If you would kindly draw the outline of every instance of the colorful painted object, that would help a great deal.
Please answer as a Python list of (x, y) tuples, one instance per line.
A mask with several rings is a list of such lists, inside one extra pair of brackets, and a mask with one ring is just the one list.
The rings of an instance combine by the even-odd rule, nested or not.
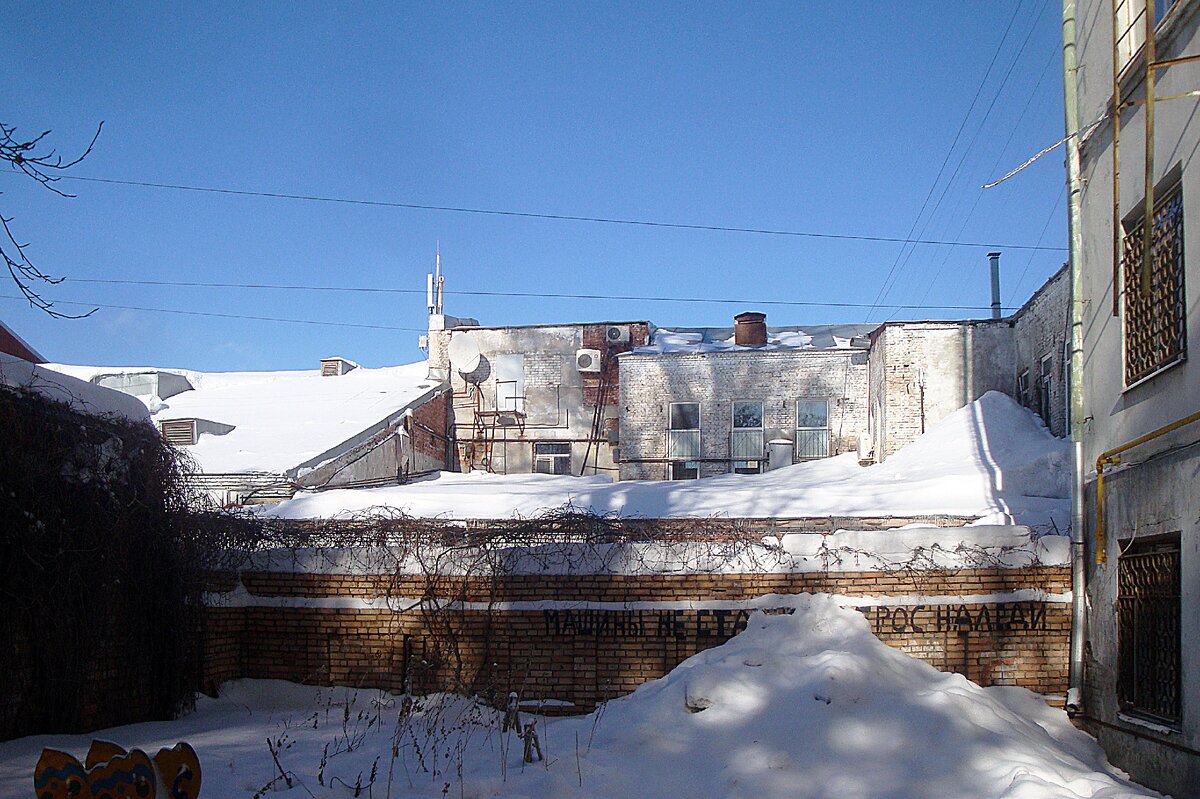
[(153, 758), (155, 768), (167, 795), (162, 799), (194, 799), (198, 796), (201, 782), (201, 770), (198, 757), (192, 746), (184, 741), (169, 749), (161, 749)]
[(35, 799), (160, 799), (198, 799), (201, 781), (199, 757), (189, 744), (182, 742), (169, 749), (161, 749), (153, 760), (138, 748), (128, 752), (121, 747), (108, 741), (93, 741), (84, 763), (67, 753), (51, 749), (44, 749), (34, 772)]
[(34, 777), (35, 796), (39, 799), (92, 799), (87, 780), (87, 775), (84, 765), (71, 755), (60, 751), (47, 748), (43, 750), (36, 767)]

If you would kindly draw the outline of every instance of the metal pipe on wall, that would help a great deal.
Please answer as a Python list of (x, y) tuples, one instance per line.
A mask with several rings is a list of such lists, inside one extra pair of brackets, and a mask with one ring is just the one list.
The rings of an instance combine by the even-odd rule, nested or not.
[[(1063, 76), (1065, 129), (1069, 138), (1066, 149), (1069, 258), (1071, 278), (1071, 345), (1069, 419), (1074, 455), (1071, 539), (1072, 563), (1072, 624), (1069, 669), (1069, 684), (1065, 705), (1069, 713), (1078, 713), (1083, 707), (1084, 657), (1087, 632), (1084, 509), (1084, 461), (1083, 332), (1081, 194), (1082, 190), (1079, 131), (1080, 124), (1078, 102), (1076, 8), (1075, 0), (1063, 0), (1062, 15)], [(1119, 111), (1114, 111), (1114, 125), (1119, 125)]]

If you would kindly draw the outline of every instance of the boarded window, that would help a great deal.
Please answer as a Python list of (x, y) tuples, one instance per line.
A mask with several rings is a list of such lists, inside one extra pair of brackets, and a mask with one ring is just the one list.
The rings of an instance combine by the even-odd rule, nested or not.
[(1123, 264), (1124, 304), (1125, 384), (1130, 386), (1185, 358), (1187, 338), (1184, 276), (1183, 207), (1181, 187), (1177, 184), (1157, 201), (1152, 228), (1152, 251), (1148, 272), (1143, 261), (1143, 227), (1141, 219), (1126, 223)]
[(1118, 560), (1117, 622), (1118, 626), (1118, 703), (1124, 711), (1171, 724), (1181, 720), (1181, 666), (1180, 545), (1177, 534), (1169, 539), (1130, 545)]
[(1052, 411), (1053, 377), (1053, 363), (1051, 355), (1046, 355), (1041, 359), (1038, 383), (1038, 413), (1048, 426), (1051, 421)]
[(524, 355), (520, 353), (505, 353), (496, 356), (496, 409), (502, 411), (524, 411)]
[(796, 448), (796, 458), (802, 460), (829, 457), (828, 401), (824, 399), (802, 399), (797, 401)]
[(534, 444), (534, 458), (535, 472), (544, 474), (565, 475), (571, 475), (571, 460), (570, 443), (564, 442), (540, 442)]
[(733, 462), (733, 471), (745, 474), (755, 474), (761, 472), (761, 463), (764, 456), (763, 411), (763, 403), (755, 401), (740, 401), (732, 403), (731, 458)]

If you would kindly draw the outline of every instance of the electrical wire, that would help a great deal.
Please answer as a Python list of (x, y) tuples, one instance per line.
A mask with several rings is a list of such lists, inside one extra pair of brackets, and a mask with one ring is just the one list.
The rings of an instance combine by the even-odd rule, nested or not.
[[(990, 61), (981, 81), (935, 177), (911, 226), (906, 238), (913, 238), (920, 221), (954, 151), (980, 96), (995, 63), (1003, 49), (1003, 45), (1025, 1), (1021, 0), (1016, 7)], [(885, 296), (884, 291), (900, 263), (906, 248), (902, 247), (881, 284), (872, 307), (867, 313), (868, 318)]]
[[(478, 290), (446, 290), (445, 294), (459, 296), (616, 301), (659, 302), (698, 304), (702, 303), (797, 307), (855, 308), (872, 308), (870, 303), (699, 297), (656, 297), (652, 296), (490, 291)], [(135, 285), (180, 288), (236, 289), (413, 295), (426, 293), (424, 289), (413, 289), (378, 287), (323, 286), (295, 284), (240, 283), (90, 278), (66, 277), (62, 283), (84, 283), (104, 285)], [(905, 310), (991, 310), (991, 305), (904, 304), (889, 307)]]
[(1065, 251), (1065, 247), (1034, 246), (1008, 243), (919, 239), (883, 236), (702, 224), (522, 211), (493, 208), (479, 208), (394, 201), (261, 191), (183, 184), (95, 177), (78, 175), (63, 175), (59, 179), (114, 185), (151, 188), (239, 196), (443, 212), (576, 222), (729, 233), (736, 233), (835, 240), (922, 245)]
[[(53, 304), (60, 304), (119, 310), (124, 310), (193, 316), (212, 317), (228, 319), (312, 325), (391, 331), (426, 333), (425, 329), (366, 324), (247, 315), (200, 311), (97, 303), (66, 300), (55, 300)], [(27, 301), (25, 297), (12, 295), (0, 295), (0, 299), (19, 300)]]

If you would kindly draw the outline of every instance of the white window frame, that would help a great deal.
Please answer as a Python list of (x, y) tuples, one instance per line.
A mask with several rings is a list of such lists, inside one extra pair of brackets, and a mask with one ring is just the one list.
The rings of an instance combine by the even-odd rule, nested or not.
[[(765, 448), (764, 424), (765, 414), (765, 402), (758, 400), (733, 400), (730, 407), (730, 457), (731, 461), (730, 470), (735, 473), (748, 474), (757, 474), (762, 472)], [(759, 409), (758, 417), (760, 424), (756, 427), (738, 427), (736, 423), (737, 405), (757, 405)], [(758, 451), (754, 458), (743, 457), (736, 443), (740, 432), (744, 437), (757, 432), (758, 444)]]
[[(703, 410), (702, 403), (695, 401), (668, 402), (667, 413), (667, 457), (670, 463), (669, 474), (669, 479), (694, 479), (699, 477), (699, 459), (702, 453), (702, 445), (701, 432), (703, 424)], [(696, 428), (673, 428), (672, 423), (672, 408), (681, 405), (694, 405), (696, 409)], [(691, 457), (676, 455), (677, 449), (675, 442), (677, 434), (689, 433), (688, 439), (695, 438), (694, 453)], [(692, 471), (693, 474), (676, 476), (677, 469)], [(678, 435), (679, 439), (684, 440), (682, 435)]]
[[(831, 453), (830, 418), (830, 401), (828, 397), (801, 397), (796, 400), (794, 408), (795, 431), (794, 456), (799, 461), (816, 460), (829, 457)], [(821, 427), (802, 427), (799, 422), (800, 403), (813, 403), (821, 402), (825, 404), (825, 425)], [(823, 431), (823, 455), (814, 455), (803, 453), (801, 447), (802, 433), (811, 433), (817, 431)]]
[[(571, 466), (571, 442), (542, 441), (533, 443), (534, 473), (557, 475), (569, 475), (573, 474)], [(565, 452), (538, 452), (541, 447), (567, 448)], [(538, 466), (546, 463), (549, 467), (549, 471), (545, 471)], [(559, 467), (565, 462), (565, 471), (557, 471), (555, 467)]]

